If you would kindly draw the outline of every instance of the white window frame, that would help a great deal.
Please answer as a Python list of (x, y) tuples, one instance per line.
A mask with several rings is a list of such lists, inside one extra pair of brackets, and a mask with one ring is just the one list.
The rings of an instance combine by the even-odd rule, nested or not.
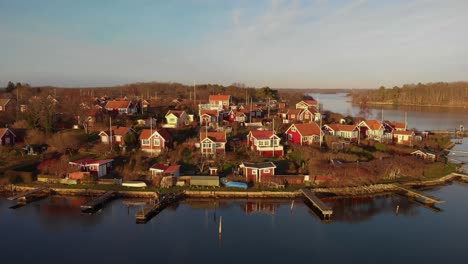
[(257, 169), (253, 169), (252, 172), (253, 175), (257, 175)]
[(159, 138), (155, 138), (153, 141), (154, 146), (160, 146), (161, 144), (160, 139)]
[(263, 173), (270, 173), (270, 169), (265, 169), (264, 168)]
[(150, 140), (148, 139), (142, 139), (141, 142), (142, 145), (145, 146), (149, 146), (150, 144)]

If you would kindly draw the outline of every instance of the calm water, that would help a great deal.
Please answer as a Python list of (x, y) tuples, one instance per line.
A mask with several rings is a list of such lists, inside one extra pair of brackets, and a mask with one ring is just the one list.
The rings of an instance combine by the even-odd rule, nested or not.
[[(451, 108), (429, 107), (422, 107), (402, 106), (398, 107), (392, 106), (373, 106), (369, 118), (381, 119), (382, 111), (386, 120), (401, 121), (403, 123), (406, 111), (409, 128), (416, 128), (419, 130), (442, 130), (459, 128), (460, 124), (461, 124), (468, 128), (468, 108)], [(359, 107), (353, 105), (349, 102), (351, 98), (346, 96), (343, 92), (338, 94), (310, 94), (313, 96), (319, 98), (325, 110), (328, 110), (346, 115), (357, 116), (359, 112)]]
[[(294, 206), (291, 211), (291, 200), (250, 201), (245, 200), (231, 201), (185, 201), (164, 211), (144, 225), (136, 224), (134, 216), (139, 207), (127, 207), (122, 200), (113, 201), (100, 212), (92, 215), (80, 213), (79, 206), (87, 199), (72, 197), (51, 197), (14, 210), (8, 208), (11, 202), (0, 199), (0, 219), (2, 263), (24, 263), (33, 261), (43, 263), (60, 263), (65, 261), (69, 263), (137, 263), (287, 263), (298, 261), (336, 263), (464, 263), (468, 255), (468, 227), (468, 188), (455, 184), (426, 192), (448, 202), (441, 205), (443, 212), (435, 212), (398, 196), (365, 197), (352, 199), (324, 199), (335, 209), (332, 223), (323, 223), (310, 208), (299, 199), (295, 200)], [(223, 235), (220, 240), (218, 234), (218, 216), (222, 216)], [(395, 210), (398, 204), (400, 209), (397, 215)]]

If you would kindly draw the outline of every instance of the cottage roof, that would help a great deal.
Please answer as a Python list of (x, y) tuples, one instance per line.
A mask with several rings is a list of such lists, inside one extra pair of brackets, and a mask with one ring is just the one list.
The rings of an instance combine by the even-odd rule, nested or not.
[(243, 167), (250, 168), (264, 169), (265, 168), (276, 168), (276, 167), (272, 162), (254, 163), (249, 163), (244, 162), (240, 165)]
[(162, 164), (155, 164), (151, 166), (150, 169), (151, 171), (151, 169), (164, 171), (168, 168), (170, 167)]
[(274, 136), (274, 131), (270, 130), (253, 130), (252, 132), (251, 130), (249, 134), (253, 137), (257, 139), (269, 139)]
[(165, 140), (167, 141), (171, 139), (172, 139), (172, 137), (170, 133), (165, 129), (154, 130), (148, 129), (143, 129), (139, 137), (140, 141), (142, 139), (148, 139), (156, 132)]
[(201, 110), (200, 113), (201, 116), (205, 115), (214, 116), (218, 116), (218, 111), (216, 110)]
[(293, 114), (297, 116), (302, 112), (302, 109), (289, 109), (287, 112), (288, 117), (289, 115), (293, 115)]
[(74, 161), (71, 161), (68, 163), (73, 164), (85, 165), (90, 164), (99, 164), (99, 165), (108, 163), (113, 161), (113, 159), (100, 160), (96, 160), (92, 158), (85, 158)]
[(377, 120), (367, 120), (363, 121), (366, 125), (367, 126), (372, 130), (379, 130), (381, 128), (382, 124), (382, 123)]
[(131, 101), (125, 100), (113, 100), (108, 102), (106, 106), (107, 109), (116, 109), (129, 108), (131, 104)]
[(317, 135), (321, 135), (321, 130), (319, 126), (315, 123), (306, 123), (304, 124), (293, 124), (290, 128), (293, 126), (297, 127), (296, 128), (302, 136), (308, 136)]
[(406, 129), (406, 127), (407, 127), (405, 122), (400, 122), (390, 121), (386, 121), (386, 123), (395, 129)]
[(226, 136), (225, 132), (201, 132), (200, 135), (200, 139), (201, 141), (205, 139), (205, 138), (209, 138), (211, 140), (215, 142), (226, 142)]
[(11, 134), (16, 137), (16, 135), (8, 128), (0, 128), (0, 138), (3, 138), (4, 134), (5, 135), (7, 131), (10, 131)]
[(8, 99), (0, 98), (0, 104), (1, 106), (5, 106), (7, 103), (11, 101), (11, 99)]
[(210, 95), (209, 97), (209, 101), (229, 101), (230, 99), (230, 95)]
[(347, 131), (351, 132), (355, 130), (356, 128), (356, 126), (354, 125), (348, 125), (340, 124), (334, 123), (336, 124), (327, 124), (328, 127), (335, 131)]
[(166, 117), (172, 113), (174, 115), (179, 118), (185, 111), (175, 110), (170, 110), (166, 113), (165, 117), (166, 115)]
[(315, 100), (303, 100), (302, 102), (306, 103), (308, 105), (316, 105), (319, 103)]
[(414, 135), (414, 131), (393, 131), (393, 134), (396, 135), (406, 135), (411, 136), (409, 135)]

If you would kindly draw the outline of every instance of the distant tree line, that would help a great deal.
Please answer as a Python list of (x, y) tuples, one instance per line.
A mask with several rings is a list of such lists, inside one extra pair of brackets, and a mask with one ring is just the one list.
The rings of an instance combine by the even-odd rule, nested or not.
[(360, 104), (364, 102), (370, 104), (381, 104), (410, 105), (445, 106), (468, 106), (468, 82), (438, 82), (424, 84), (420, 83), (416, 84), (406, 84), (400, 87), (387, 88), (383, 86), (376, 90), (354, 92), (351, 94), (353, 103)]

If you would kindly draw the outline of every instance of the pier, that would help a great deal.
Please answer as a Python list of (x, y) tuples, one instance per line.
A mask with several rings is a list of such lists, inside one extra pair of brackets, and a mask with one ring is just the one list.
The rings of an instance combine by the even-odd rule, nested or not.
[(17, 200), (17, 205), (22, 206), (20, 205), (25, 205), (30, 202), (41, 198), (48, 194), (48, 192), (46, 195), (45, 191), (47, 191), (51, 188), (47, 186), (42, 186), (22, 193), (6, 198), (11, 201)]
[(405, 186), (400, 184), (393, 184), (394, 186), (403, 192), (402, 194), (406, 196), (418, 199), (422, 198), (423, 199), (425, 204), (429, 205), (433, 205), (436, 203), (442, 203), (446, 202), (442, 200), (432, 196), (426, 194), (422, 192)]
[(311, 190), (303, 188), (301, 191), (304, 196), (320, 211), (325, 219), (330, 219), (333, 212), (332, 208), (327, 205), (318, 198)]
[(108, 191), (103, 194), (95, 198), (80, 206), (81, 210), (84, 211), (93, 211), (100, 207), (112, 199), (116, 196), (117, 192), (113, 191)]
[(180, 199), (185, 195), (183, 191), (179, 191), (181, 192), (178, 192), (167, 194), (161, 197), (158, 202), (155, 203), (147, 206), (141, 210), (136, 214), (136, 222), (139, 223), (145, 223), (160, 212), (165, 208), (171, 204), (174, 203)]

